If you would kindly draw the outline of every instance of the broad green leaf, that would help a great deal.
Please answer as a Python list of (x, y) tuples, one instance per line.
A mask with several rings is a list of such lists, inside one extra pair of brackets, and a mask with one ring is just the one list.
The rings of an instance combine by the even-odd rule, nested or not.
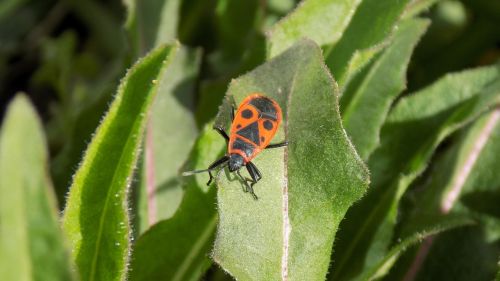
[(335, 44), (342, 36), (345, 29), (349, 23), (361, 0), (305, 0), (291, 13), (272, 27), (267, 33), (268, 41), (268, 58), (271, 58), (279, 54), (304, 37), (307, 37), (315, 41), (318, 45)]
[(193, 114), (194, 108), (194, 87), (200, 64), (200, 52), (184, 48), (180, 48), (171, 62), (169, 67), (158, 80), (159, 86), (151, 111), (144, 143), (143, 177), (141, 183), (141, 188), (145, 189), (147, 194), (142, 199), (147, 207), (147, 216), (140, 216), (141, 228), (140, 233), (158, 221), (171, 217), (179, 205), (183, 194), (181, 184), (177, 176), (180, 167), (186, 160), (192, 145), (198, 133), (196, 122)]
[(254, 200), (249, 194), (242, 191), (242, 185), (234, 175), (221, 172), (217, 180), (218, 190), (219, 223), (213, 256), (215, 261), (238, 280), (324, 280), (328, 267), (333, 240), (338, 226), (348, 207), (362, 196), (368, 184), (368, 172), (349, 141), (342, 126), (338, 110), (338, 93), (336, 85), (324, 64), (319, 47), (311, 41), (305, 40), (299, 42), (287, 51), (249, 73), (233, 81), (227, 93), (238, 103), (250, 93), (260, 92), (276, 100), (283, 110), (283, 122), (274, 139), (276, 143), (285, 139), (289, 141), (289, 147), (262, 151), (253, 162), (261, 169), (264, 178), (253, 188), (260, 199)]
[[(381, 133), (382, 138), (381, 145), (370, 159), (370, 166), (374, 176), (373, 180), (374, 186), (382, 185), (396, 176), (399, 172), (395, 167), (400, 167), (415, 171), (417, 167), (425, 164), (427, 158), (432, 152), (434, 147), (445, 137), (451, 133), (498, 103), (500, 99), (498, 81), (500, 70), (500, 65), (490, 66), (447, 75), (433, 84), (400, 100), (390, 113)], [(401, 153), (386, 153), (395, 150)]]
[[(215, 196), (215, 186), (207, 187), (205, 182), (209, 179), (207, 174), (202, 174), (198, 177), (190, 177), (184, 178), (183, 186), (186, 190), (182, 203), (173, 217), (157, 223), (140, 236), (134, 247), (132, 258), (130, 280), (200, 280), (201, 276), (211, 263), (208, 254), (213, 243), (217, 219)], [(182, 170), (204, 169), (220, 155), (224, 148), (224, 142), (216, 132), (211, 129), (204, 131), (195, 145), (189, 162)]]
[(157, 80), (168, 66), (178, 47), (162, 46), (152, 52), (130, 69), (121, 84), (108, 112), (96, 132), (74, 177), (64, 213), (63, 222), (63, 228), (72, 246), (72, 257), (83, 280), (124, 280), (126, 274), (128, 259), (130, 232), (127, 205), (127, 190), (138, 153), (147, 113), (158, 88)]
[(342, 225), (336, 249), (338, 255), (333, 266), (332, 280), (350, 279), (356, 276), (363, 268), (370, 267), (386, 252), (393, 233), (393, 228), (396, 221), (399, 201), (408, 186), (425, 168), (437, 145), (447, 136), (500, 101), (499, 66), (492, 66), (446, 76), (432, 85), (400, 100), (389, 115), (381, 131), (381, 144), (370, 157), (369, 165), (372, 176), (372, 188), (359, 204), (350, 209)]
[(381, 50), (388, 41), (393, 30), (405, 7), (409, 0), (364, 0), (360, 4), (350, 22), (339, 41), (335, 44), (330, 46), (325, 53), (326, 63), (342, 89), (352, 75), (361, 69), (375, 54)]
[[(500, 177), (496, 171), (498, 166), (498, 160), (497, 156), (500, 152), (500, 110), (497, 109), (481, 117), (465, 130), (456, 136), (456, 142), (439, 158), (433, 166), (428, 181), (415, 201), (419, 205), (425, 206), (425, 208), (413, 207), (414, 211), (402, 222), (402, 231), (403, 235), (422, 225), (421, 217), (435, 217), (452, 212), (472, 216), (482, 224), (482, 239), (487, 242), (499, 240), (500, 236), (500, 210), (498, 203), (500, 196)], [(425, 261), (429, 255), (419, 254), (419, 261)], [(419, 272), (420, 268), (415, 263), (412, 267), (412, 272)], [(494, 263), (496, 260), (484, 261), (486, 263)], [(468, 258), (460, 258), (460, 263)]]
[[(496, 109), (489, 113), (484, 115), (456, 137), (457, 142), (446, 151), (443, 156), (436, 161), (432, 168), (429, 182), (425, 186), (425, 192), (421, 194), (418, 201), (425, 205), (425, 209), (416, 209), (405, 225), (413, 224), (413, 219), (423, 215), (433, 215), (455, 211), (460, 213), (471, 211), (488, 215), (500, 217), (500, 212), (493, 210), (499, 205), (488, 200), (487, 197), (495, 197), (495, 193), (500, 194), (500, 176), (496, 171), (498, 160), (497, 156), (500, 152), (500, 110)], [(491, 207), (486, 205), (491, 202)]]
[(369, 71), (353, 92), (342, 96), (341, 111), (344, 126), (353, 143), (361, 157), (366, 160), (379, 143), (379, 132), (391, 105), (393, 100), (397, 97), (406, 86), (406, 70), (413, 50), (416, 44), (428, 25), (428, 21), (422, 20), (409, 20), (402, 23), (394, 36), (393, 41), (369, 69)]
[(18, 95), (9, 105), (0, 134), (0, 280), (73, 280), (67, 257), (70, 252), (66, 252), (64, 240), (58, 224), (58, 211), (52, 185), (47, 174), (48, 153), (41, 123), (34, 109), (24, 95)]

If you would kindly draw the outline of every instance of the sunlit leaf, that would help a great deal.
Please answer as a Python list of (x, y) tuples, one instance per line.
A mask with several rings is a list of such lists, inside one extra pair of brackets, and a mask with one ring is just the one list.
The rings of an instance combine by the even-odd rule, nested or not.
[(274, 57), (285, 50), (303, 37), (307, 37), (315, 41), (318, 45), (335, 44), (342, 36), (345, 29), (349, 23), (357, 7), (361, 1), (359, 0), (306, 0), (301, 2), (297, 8), (285, 18), (276, 24), (269, 30), (267, 35), (269, 39), (268, 54), (269, 58)]
[(350, 279), (358, 274), (363, 268), (370, 267), (387, 251), (393, 234), (393, 228), (396, 221), (399, 201), (409, 185), (425, 168), (436, 147), (444, 138), (500, 101), (499, 66), (491, 66), (446, 76), (428, 87), (401, 99), (390, 113), (381, 131), (381, 143), (368, 160), (372, 178), (372, 188), (365, 198), (348, 211), (347, 218), (343, 222), (336, 247), (338, 255), (333, 264), (332, 280)]
[(254, 161), (261, 170), (264, 178), (253, 187), (260, 199), (254, 200), (249, 194), (242, 191), (242, 184), (235, 176), (222, 172), (217, 180), (218, 190), (219, 223), (213, 258), (228, 272), (239, 280), (277, 280), (285, 277), (291, 280), (324, 280), (330, 260), (331, 249), (336, 230), (348, 207), (363, 195), (368, 183), (368, 173), (349, 141), (341, 125), (338, 109), (338, 93), (335, 83), (324, 64), (319, 47), (309, 40), (301, 41), (286, 52), (251, 72), (233, 81), (228, 91), (237, 103), (251, 93), (260, 92), (276, 100), (283, 110), (283, 123), (274, 139), (276, 143), (287, 139), (290, 143), (288, 147), (263, 151)]
[(381, 50), (388, 41), (392, 32), (409, 0), (388, 0), (384, 1), (376, 0), (363, 0), (359, 6), (340, 40), (335, 44), (329, 47), (325, 53), (326, 63), (342, 89), (352, 75), (357, 72), (371, 60), (375, 54)]
[(71, 243), (73, 259), (83, 280), (123, 280), (126, 274), (130, 243), (130, 234), (127, 204), (127, 190), (138, 153), (147, 114), (158, 87), (157, 80), (168, 65), (178, 47), (161, 46), (131, 68), (121, 84), (108, 112), (96, 132), (74, 177), (64, 213), (63, 226), (65, 232)]
[(401, 24), (392, 42), (369, 69), (367, 74), (363, 77), (362, 81), (357, 81), (358, 85), (355, 89), (350, 88), (342, 97), (341, 104), (341, 112), (344, 126), (354, 145), (362, 158), (366, 160), (379, 143), (379, 132), (391, 105), (393, 100), (397, 97), (406, 86), (406, 71), (413, 49), (429, 23), (423, 20), (409, 20)]

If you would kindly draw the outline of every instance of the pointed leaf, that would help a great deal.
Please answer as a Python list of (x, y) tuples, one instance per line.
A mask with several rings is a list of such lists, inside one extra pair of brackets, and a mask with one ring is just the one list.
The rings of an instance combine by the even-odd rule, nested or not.
[(413, 50), (416, 44), (428, 25), (428, 21), (422, 20), (409, 20), (402, 23), (398, 29), (390, 45), (373, 64), (364, 78), (352, 93), (345, 92), (342, 97), (341, 108), (343, 123), (346, 130), (361, 157), (366, 160), (371, 152), (375, 149), (379, 141), (379, 132), (391, 105), (393, 100), (397, 97), (406, 86), (406, 70)]
[(238, 103), (250, 93), (261, 92), (277, 101), (283, 111), (283, 123), (274, 139), (275, 143), (287, 139), (290, 143), (288, 147), (263, 151), (253, 162), (261, 169), (264, 178), (253, 187), (260, 200), (255, 200), (248, 194), (242, 192), (242, 184), (232, 175), (221, 172), (217, 182), (218, 188), (219, 223), (213, 259), (238, 280), (324, 280), (330, 260), (331, 248), (336, 230), (348, 207), (362, 196), (368, 184), (368, 172), (350, 143), (341, 125), (338, 109), (338, 93), (335, 83), (324, 64), (319, 47), (309, 40), (304, 40), (295, 45), (286, 52), (251, 72), (235, 80), (228, 91)]
[(336, 249), (338, 256), (333, 266), (332, 280), (349, 279), (359, 274), (363, 268), (370, 267), (386, 252), (392, 237), (399, 201), (409, 185), (425, 168), (437, 145), (448, 135), (490, 108), (500, 102), (500, 93), (499, 66), (492, 66), (446, 76), (430, 86), (400, 100), (389, 115), (381, 131), (381, 144), (370, 157), (369, 164), (372, 174), (372, 188), (368, 194), (361, 202), (350, 209), (342, 225)]
[(159, 85), (158, 92), (153, 103), (146, 133), (144, 146), (143, 175), (140, 188), (144, 189), (144, 194), (140, 199), (145, 209), (145, 213), (140, 213), (137, 219), (141, 220), (141, 227), (137, 230), (141, 233), (150, 226), (161, 220), (171, 217), (182, 200), (183, 192), (178, 176), (179, 169), (187, 158), (198, 131), (193, 113), (194, 109), (194, 95), (195, 79), (198, 73), (200, 60), (200, 52), (182, 47), (178, 50), (169, 67), (158, 80)]
[(66, 252), (64, 240), (58, 224), (58, 216), (56, 203), (52, 185), (47, 174), (48, 153), (40, 121), (25, 95), (18, 95), (9, 106), (5, 117), (0, 135), (0, 280), (73, 280), (67, 257), (70, 254)]
[[(494, 241), (500, 239), (500, 209), (498, 205), (500, 181), (500, 177), (496, 170), (498, 166), (498, 160), (496, 156), (500, 153), (500, 109), (496, 109), (490, 113), (484, 115), (456, 137), (457, 141), (437, 160), (433, 167), (428, 182), (423, 188), (424, 192), (418, 195), (416, 202), (426, 208), (415, 208), (408, 218), (402, 222), (402, 231), (403, 235), (428, 222), (421, 222), (421, 217), (435, 217), (450, 213), (459, 213), (474, 217), (483, 224), (484, 238), (488, 241)], [(422, 264), (429, 256), (421, 249), (418, 254), (419, 262), (412, 264), (408, 272), (418, 273), (421, 269)], [(467, 262), (468, 258), (462, 257), (460, 263)]]
[(119, 88), (115, 98), (89, 146), (80, 167), (74, 177), (64, 214), (63, 227), (71, 242), (73, 258), (83, 280), (124, 280), (126, 274), (128, 257), (130, 232), (127, 205), (127, 189), (136, 160), (147, 113), (158, 87), (157, 80), (170, 61), (177, 48), (164, 46), (155, 50), (129, 70)]
[(342, 37), (335, 45), (331, 46), (325, 54), (327, 64), (342, 89), (352, 75), (358, 71), (378, 52), (382, 49), (387, 42), (397, 22), (409, 0), (364, 0), (359, 6), (351, 20)]
[[(461, 213), (471, 211), (495, 216), (494, 208), (499, 206), (494, 203), (488, 209), (486, 196), (494, 196), (500, 186), (500, 175), (496, 171), (498, 160), (496, 156), (500, 151), (500, 110), (496, 109), (490, 113), (484, 115), (456, 136), (457, 141), (438, 159), (432, 168), (430, 179), (425, 186), (424, 191), (417, 200), (427, 208), (418, 208), (404, 224), (403, 231), (407, 231), (418, 217), (448, 213), (454, 211)], [(481, 195), (481, 200), (475, 199)]]
[(297, 8), (286, 17), (276, 24), (268, 31), (267, 36), (269, 39), (268, 58), (271, 58), (279, 54), (304, 37), (307, 37), (315, 41), (318, 45), (335, 44), (343, 34), (361, 0), (306, 0), (301, 2)]

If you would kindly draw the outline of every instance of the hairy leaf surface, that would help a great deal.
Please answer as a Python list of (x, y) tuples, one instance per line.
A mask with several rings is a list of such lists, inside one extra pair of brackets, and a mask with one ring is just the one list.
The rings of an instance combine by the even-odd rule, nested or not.
[(178, 47), (172, 47), (162, 46), (152, 52), (130, 69), (120, 86), (114, 100), (91, 142), (88, 147), (80, 167), (74, 177), (64, 214), (63, 223), (63, 228), (71, 243), (73, 259), (83, 280), (125, 280), (130, 244), (130, 234), (127, 201), (127, 189), (137, 157), (148, 110), (158, 87), (157, 80), (168, 65)]
[(218, 189), (219, 222), (213, 257), (222, 267), (239, 280), (323, 280), (327, 272), (333, 240), (338, 226), (348, 207), (362, 196), (368, 184), (368, 173), (349, 141), (341, 124), (338, 109), (338, 90), (325, 65), (319, 47), (309, 40), (299, 42), (286, 52), (251, 72), (233, 81), (227, 93), (238, 103), (251, 93), (260, 92), (276, 100), (283, 110), (283, 123), (274, 139), (275, 143), (288, 140), (290, 146), (263, 151), (254, 161), (257, 167), (261, 169), (264, 178), (253, 187), (260, 199), (254, 200), (250, 195), (243, 192), (243, 186), (236, 176), (222, 171), (217, 179)]

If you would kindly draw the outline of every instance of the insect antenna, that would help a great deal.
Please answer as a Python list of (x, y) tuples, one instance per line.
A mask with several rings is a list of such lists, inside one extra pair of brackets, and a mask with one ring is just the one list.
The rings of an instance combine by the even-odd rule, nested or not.
[(214, 170), (215, 167), (211, 169), (196, 170), (183, 172), (182, 175), (183, 176), (189, 176), (200, 173), (207, 172)]
[(196, 174), (205, 172), (209, 172), (216, 169), (216, 168), (220, 167), (222, 168), (228, 165), (228, 163), (229, 157), (225, 156), (224, 157), (216, 161), (209, 166), (209, 168), (201, 170), (196, 170), (183, 172), (182, 175), (183, 176), (190, 176)]

